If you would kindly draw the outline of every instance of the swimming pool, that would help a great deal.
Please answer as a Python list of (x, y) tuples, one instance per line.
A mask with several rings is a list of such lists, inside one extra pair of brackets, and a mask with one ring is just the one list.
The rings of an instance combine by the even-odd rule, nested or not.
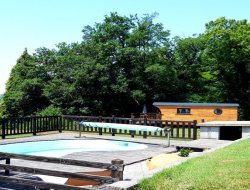
[(0, 152), (16, 153), (19, 154), (34, 155), (54, 157), (61, 157), (71, 153), (89, 151), (124, 151), (139, 150), (147, 148), (147, 146), (146, 145), (137, 143), (121, 141), (103, 140), (56, 140), (52, 141), (42, 141), (28, 142), (9, 144), (4, 145), (0, 145)]

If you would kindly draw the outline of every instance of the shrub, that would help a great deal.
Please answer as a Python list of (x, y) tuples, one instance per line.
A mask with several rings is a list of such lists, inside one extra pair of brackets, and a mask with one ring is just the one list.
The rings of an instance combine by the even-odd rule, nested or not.
[(180, 150), (178, 155), (182, 157), (188, 157), (189, 155), (192, 151), (191, 149), (187, 148), (184, 148), (180, 149)]
[(61, 111), (60, 108), (56, 107), (55, 107), (52, 105), (51, 105), (46, 108), (36, 113), (37, 116), (56, 116), (61, 115)]

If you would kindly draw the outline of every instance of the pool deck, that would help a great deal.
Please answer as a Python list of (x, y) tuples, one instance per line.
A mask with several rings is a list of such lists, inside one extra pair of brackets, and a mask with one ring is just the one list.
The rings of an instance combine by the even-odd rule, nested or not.
[(176, 151), (174, 146), (169, 147), (165, 148), (165, 143), (168, 142), (163, 140), (147, 139), (140, 139), (123, 137), (101, 136), (88, 135), (84, 135), (79, 139), (78, 134), (62, 133), (63, 134), (58, 134), (39, 136), (35, 136), (13, 139), (7, 139), (0, 141), (0, 145), (3, 144), (23, 142), (31, 141), (50, 140), (68, 139), (81, 140), (94, 140), (98, 139), (115, 140), (119, 140), (131, 142), (136, 142), (145, 144), (149, 147), (141, 150), (129, 151), (116, 151), (108, 152), (104, 151), (86, 152), (78, 152), (69, 154), (62, 157), (69, 158), (79, 160), (91, 161), (107, 163), (111, 163), (111, 160), (116, 159), (120, 159), (124, 160), (124, 164), (131, 164), (140, 161), (145, 160), (159, 154), (166, 153), (170, 153)]
[[(146, 160), (157, 155), (165, 153), (172, 153), (176, 151), (176, 147), (189, 147), (193, 148), (195, 147), (200, 148), (206, 150), (211, 148), (215, 149), (219, 147), (225, 146), (231, 143), (231, 141), (223, 141), (207, 139), (201, 139), (193, 141), (181, 141), (171, 140), (171, 147), (166, 147), (167, 140), (153, 139), (132, 138), (128, 137), (112, 136), (103, 136), (84, 134), (80, 139), (77, 133), (58, 133), (48, 135), (34, 136), (21, 138), (0, 140), (0, 145), (5, 144), (23, 142), (44, 140), (75, 139), (84, 140), (96, 139), (119, 140), (147, 144), (148, 148), (142, 150), (128, 151), (104, 152), (106, 151), (86, 152), (80, 152), (74, 153), (64, 156), (64, 158), (70, 158), (78, 160), (93, 161), (98, 162), (111, 163), (111, 160), (116, 159), (120, 159), (124, 160), (125, 167), (124, 170), (124, 181), (118, 182), (107, 187), (118, 189), (128, 189), (135, 184), (140, 180), (146, 177), (151, 177), (154, 173), (159, 171), (159, 169), (149, 171), (146, 165)], [(11, 163), (15, 165), (26, 165), (30, 167), (37, 167), (45, 169), (51, 169), (61, 171), (79, 172), (90, 171), (98, 171), (98, 169), (81, 167), (76, 166), (72, 167), (73, 166), (62, 165), (47, 163), (40, 164), (37, 162), (32, 161), (16, 160), (12, 159)], [(194, 156), (202, 153), (193, 153)], [(3, 184), (0, 182), (0, 190), (1, 188)], [(26, 188), (19, 188), (20, 190), (24, 190)], [(186, 158), (180, 161), (180, 162), (185, 161)]]

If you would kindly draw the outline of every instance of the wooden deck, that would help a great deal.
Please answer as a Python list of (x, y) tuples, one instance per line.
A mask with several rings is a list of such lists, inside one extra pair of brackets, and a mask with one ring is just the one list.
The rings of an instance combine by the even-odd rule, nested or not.
[[(145, 160), (159, 154), (165, 153), (169, 153), (175, 151), (175, 148), (191, 148), (195, 150), (205, 150), (222, 146), (232, 142), (233, 141), (226, 141), (207, 139), (201, 139), (193, 141), (171, 141), (171, 147), (165, 149), (162, 145), (166, 143), (166, 140), (152, 139), (143, 139), (137, 138), (133, 139), (124, 137), (98, 136), (87, 135), (80, 140), (89, 139), (98, 139), (121, 140), (125, 140), (132, 141), (140, 143), (144, 143), (148, 145), (147, 149), (135, 151), (128, 151), (112, 152), (112, 154), (109, 152), (93, 152), (75, 153), (65, 156), (65, 158), (82, 160), (89, 161), (101, 161), (105, 163), (110, 163), (111, 160), (115, 158), (124, 159), (125, 169), (126, 171), (126, 165), (128, 165)], [(19, 142), (43, 140), (69, 139), (76, 139), (76, 134), (56, 134), (52, 135), (22, 138), (1, 140), (0, 144)], [(39, 164), (39, 168), (44, 169), (52, 169), (58, 171), (64, 171), (77, 172), (90, 171), (90, 168), (79, 167), (79, 166), (74, 167), (58, 165), (51, 163), (45, 163), (43, 164)], [(25, 190), (35, 190), (33, 186), (12, 184), (5, 182), (0, 182), (0, 189)], [(12, 164), (22, 166), (37, 167), (37, 162), (28, 161), (22, 160), (12, 160), (11, 162)], [(30, 174), (22, 174), (11, 172), (10, 175), (16, 175), (17, 177), (40, 180), (38, 177), (35, 177)], [(0, 174), (1, 176), (5, 175), (3, 170)], [(125, 179), (129, 179), (129, 176), (125, 176)]]

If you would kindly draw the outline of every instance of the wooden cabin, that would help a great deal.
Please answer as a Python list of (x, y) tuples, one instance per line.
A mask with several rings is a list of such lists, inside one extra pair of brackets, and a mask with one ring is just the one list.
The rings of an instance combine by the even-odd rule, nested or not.
[(161, 114), (163, 120), (182, 120), (180, 121), (189, 120), (197, 120), (198, 123), (202, 122), (215, 121), (237, 121), (238, 117), (238, 110), (239, 104), (235, 103), (188, 103), (166, 102), (154, 102), (153, 105), (157, 107), (160, 110)]

